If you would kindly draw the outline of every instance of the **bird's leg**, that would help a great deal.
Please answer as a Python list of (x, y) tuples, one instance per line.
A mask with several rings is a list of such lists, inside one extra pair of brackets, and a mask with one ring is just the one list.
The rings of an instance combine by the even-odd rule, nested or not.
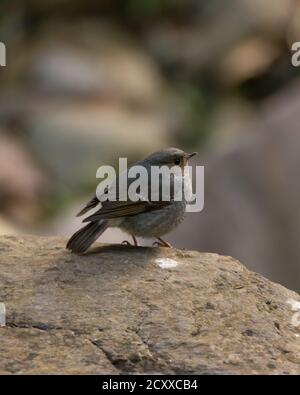
[(172, 245), (166, 241), (159, 237), (156, 237), (159, 241), (154, 242), (153, 245), (153, 246), (157, 246), (164, 247), (172, 248)]
[[(136, 247), (138, 246), (138, 242), (135, 236), (133, 234), (132, 236), (134, 244), (132, 244)], [(122, 242), (122, 245), (131, 246), (133, 245), (129, 242), (130, 241), (125, 240)]]

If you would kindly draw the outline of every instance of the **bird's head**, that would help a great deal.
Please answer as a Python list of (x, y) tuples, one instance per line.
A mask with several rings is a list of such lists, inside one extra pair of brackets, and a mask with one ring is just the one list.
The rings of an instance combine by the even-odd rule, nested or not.
[(168, 149), (163, 149), (159, 151), (155, 152), (146, 158), (147, 162), (152, 166), (166, 166), (170, 167), (179, 166), (183, 169), (188, 163), (189, 159), (197, 154), (197, 152), (187, 153), (180, 149), (174, 148), (166, 148)]

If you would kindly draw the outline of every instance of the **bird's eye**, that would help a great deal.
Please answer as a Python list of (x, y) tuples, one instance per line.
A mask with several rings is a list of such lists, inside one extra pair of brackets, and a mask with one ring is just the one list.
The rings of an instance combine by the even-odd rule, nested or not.
[(174, 161), (175, 165), (180, 165), (181, 161), (181, 159), (180, 158), (176, 158)]

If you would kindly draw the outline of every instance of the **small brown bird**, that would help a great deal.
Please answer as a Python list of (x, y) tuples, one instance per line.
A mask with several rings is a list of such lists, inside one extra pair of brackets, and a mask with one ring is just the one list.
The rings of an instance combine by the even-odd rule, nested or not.
[[(171, 178), (170, 183), (172, 193), (169, 201), (160, 200), (156, 201), (151, 200), (148, 196), (143, 196), (137, 201), (128, 200), (124, 201), (118, 200), (118, 195), (116, 201), (106, 201), (100, 202), (96, 195), (93, 197), (80, 212), (78, 216), (82, 215), (101, 204), (101, 208), (82, 222), (88, 222), (88, 224), (76, 232), (70, 239), (67, 244), (67, 248), (73, 252), (78, 253), (84, 253), (96, 239), (109, 227), (117, 227), (123, 230), (132, 236), (135, 246), (138, 246), (137, 237), (150, 238), (155, 238), (159, 240), (155, 244), (160, 246), (171, 247), (169, 243), (160, 238), (177, 227), (183, 220), (186, 208), (186, 202), (184, 192), (182, 200), (178, 201), (174, 199), (174, 195), (177, 185), (181, 187), (184, 186), (188, 192), (192, 190), (190, 177), (184, 177), (184, 169), (187, 164), (189, 159), (198, 153), (189, 154), (177, 148), (167, 148), (154, 153), (132, 166), (142, 166), (146, 169), (151, 181), (151, 166), (168, 166), (168, 168), (172, 168), (177, 165), (180, 169), (181, 181), (175, 177)], [(162, 186), (161, 179), (159, 185), (160, 190)], [(130, 185), (130, 180), (128, 177), (128, 185)], [(122, 243), (130, 244), (127, 241)]]

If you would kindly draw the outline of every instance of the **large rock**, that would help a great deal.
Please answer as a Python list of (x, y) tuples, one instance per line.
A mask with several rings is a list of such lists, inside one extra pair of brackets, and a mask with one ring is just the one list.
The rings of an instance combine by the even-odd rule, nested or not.
[(5, 327), (0, 328), (0, 373), (34, 374), (39, 373), (89, 374), (134, 372), (169, 373), (196, 373), (201, 374), (234, 373), (267, 374), (277, 373), (300, 374), (300, 354), (299, 331), (292, 323), (293, 312), (287, 300), (300, 300), (297, 294), (269, 281), (258, 274), (249, 271), (234, 259), (217, 255), (186, 251), (152, 248), (137, 248), (121, 246), (101, 246), (85, 256), (75, 256), (64, 249), (65, 239), (49, 238), (2, 236), (0, 240), (0, 302), (5, 303), (7, 314)]

